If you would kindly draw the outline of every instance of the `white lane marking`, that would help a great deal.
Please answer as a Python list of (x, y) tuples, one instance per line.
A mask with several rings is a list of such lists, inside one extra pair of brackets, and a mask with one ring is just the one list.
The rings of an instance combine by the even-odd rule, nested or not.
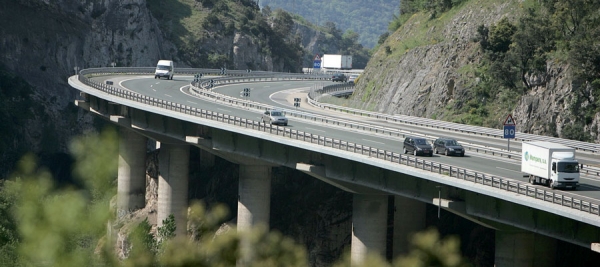
[(156, 82), (155, 84), (160, 84), (160, 82)]
[(517, 173), (523, 173), (521, 171), (517, 171), (505, 168), (499, 167), (495, 167), (498, 169), (509, 171)]
[(165, 94), (165, 96), (169, 97), (173, 97), (171, 95)]
[(150, 85), (151, 89), (153, 86), (154, 85)]
[(371, 140), (367, 139), (362, 139), (362, 140), (375, 143), (381, 144), (385, 144), (386, 143)]
[(216, 109), (221, 110), (227, 112), (232, 112), (230, 110), (219, 108)]
[(307, 127), (306, 129), (320, 132), (326, 132), (324, 130), (320, 130), (312, 128)]
[(266, 85), (262, 88), (268, 88), (272, 86), (270, 86)]
[(196, 102), (188, 101), (187, 100), (188, 103), (197, 104)]
[(157, 91), (155, 89), (151, 89), (155, 92)]

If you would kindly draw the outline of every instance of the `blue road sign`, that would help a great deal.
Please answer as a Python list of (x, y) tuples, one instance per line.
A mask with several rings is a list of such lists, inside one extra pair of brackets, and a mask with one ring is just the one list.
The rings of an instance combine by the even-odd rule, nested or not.
[(320, 69), (321, 67), (321, 60), (314, 60), (313, 68), (316, 69)]
[(507, 139), (511, 138), (513, 139), (515, 138), (516, 126), (514, 125), (504, 125), (504, 133), (503, 138)]

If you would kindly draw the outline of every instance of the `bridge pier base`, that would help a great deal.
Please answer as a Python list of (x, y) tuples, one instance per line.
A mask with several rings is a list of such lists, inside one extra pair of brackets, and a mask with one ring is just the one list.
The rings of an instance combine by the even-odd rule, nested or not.
[(145, 163), (146, 155), (147, 138), (144, 136), (124, 127), (120, 127), (119, 138), (118, 180), (117, 187), (117, 217), (119, 218), (129, 213), (134, 210), (145, 207), (146, 173)]
[(162, 226), (162, 222), (170, 215), (174, 215), (176, 226), (175, 234), (178, 236), (185, 236), (187, 232), (188, 185), (189, 175), (189, 145), (177, 145), (162, 143), (159, 154), (159, 170), (158, 193), (158, 203), (157, 222), (159, 227)]
[(387, 216), (387, 207), (388, 195), (368, 195), (354, 194), (353, 199), (352, 229), (351, 250), (351, 262), (358, 265), (363, 263), (368, 253), (376, 253), (384, 257), (386, 250)]
[(271, 183), (272, 166), (259, 165), (245, 165), (241, 164), (239, 168), (238, 209), (237, 216), (237, 230), (246, 230), (258, 224), (263, 224), (268, 227), (269, 223), (270, 209)]
[(426, 226), (426, 203), (416, 200), (400, 196), (394, 196), (394, 217), (393, 240), (393, 256), (394, 258), (407, 253), (410, 251), (410, 238), (412, 234), (424, 230)]
[(495, 244), (495, 267), (513, 266), (516, 267), (541, 266), (556, 266), (556, 249), (557, 243), (555, 239), (531, 232), (521, 231), (496, 231)]

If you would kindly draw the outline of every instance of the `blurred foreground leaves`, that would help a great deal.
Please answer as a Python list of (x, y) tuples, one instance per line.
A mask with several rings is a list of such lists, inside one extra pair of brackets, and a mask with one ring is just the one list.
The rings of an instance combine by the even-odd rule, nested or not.
[[(70, 148), (77, 161), (73, 171), (82, 186), (57, 187), (48, 171), (37, 167), (35, 157), (31, 155), (23, 157), (11, 179), (3, 182), (0, 195), (0, 265), (5, 266), (169, 266), (234, 266), (239, 264), (246, 266), (308, 266), (308, 257), (304, 246), (277, 232), (269, 232), (267, 226), (259, 225), (249, 231), (237, 232), (234, 225), (223, 224), (228, 214), (227, 208), (217, 204), (209, 210), (201, 202), (192, 202), (188, 212), (188, 236), (173, 236), (175, 222), (165, 220), (155, 236), (147, 219), (138, 224), (129, 234), (127, 259), (119, 259), (110, 236), (105, 235), (115, 212), (109, 209), (110, 200), (116, 193), (116, 181), (118, 144), (117, 132), (106, 130), (99, 134), (89, 134), (73, 141)], [(369, 255), (361, 266), (464, 266), (459, 251), (459, 242), (455, 239), (440, 240), (437, 231), (431, 230), (414, 236), (412, 253), (391, 263), (376, 255)], [(347, 254), (336, 266), (352, 266)]]

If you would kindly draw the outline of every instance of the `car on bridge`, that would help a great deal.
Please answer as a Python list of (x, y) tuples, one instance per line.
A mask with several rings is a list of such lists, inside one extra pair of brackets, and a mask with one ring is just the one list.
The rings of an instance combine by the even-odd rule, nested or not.
[(429, 144), (425, 138), (417, 137), (412, 137), (408, 136), (410, 137), (406, 137), (403, 144), (404, 146), (403, 150), (404, 154), (411, 153), (416, 156), (419, 155), (424, 155), (433, 156), (433, 149), (431, 145)]
[(445, 137), (441, 137), (441, 138), (436, 139), (433, 144), (435, 154), (439, 154), (441, 152), (445, 154), (447, 156), (451, 155), (455, 155), (463, 157), (465, 154), (465, 149), (454, 139)]
[(352, 74), (349, 76), (348, 83), (354, 84), (356, 80), (359, 76), (359, 74)]
[(261, 120), (263, 123), (267, 123), (267, 122), (271, 124), (287, 126), (288, 124), (288, 120), (283, 112), (284, 111), (276, 110), (266, 110), (262, 115)]
[(335, 82), (347, 82), (347, 78), (348, 79), (345, 74), (341, 73), (336, 73), (332, 75), (332, 81)]

